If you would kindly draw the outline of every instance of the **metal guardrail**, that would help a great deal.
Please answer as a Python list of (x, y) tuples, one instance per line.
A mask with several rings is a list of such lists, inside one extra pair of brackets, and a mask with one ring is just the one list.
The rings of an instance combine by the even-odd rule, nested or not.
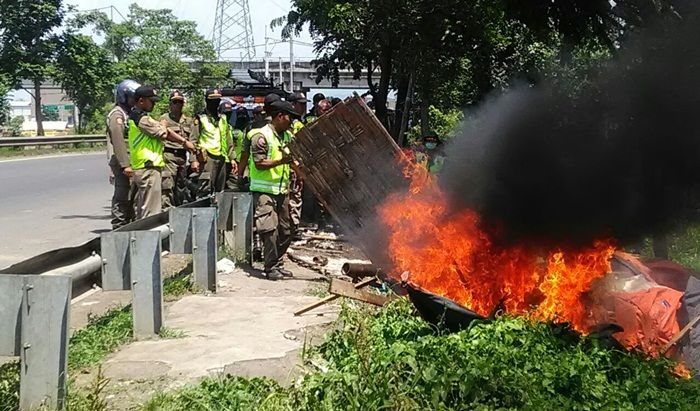
[(26, 147), (48, 145), (60, 145), (82, 143), (102, 143), (106, 142), (106, 135), (67, 135), (65, 136), (43, 136), (21, 137), (4, 137), (0, 138), (0, 147)]
[[(166, 245), (175, 254), (193, 254), (193, 280), (201, 289), (215, 291), (218, 238), (222, 237), (227, 247), (236, 254), (249, 252), (252, 239), (252, 194), (228, 192), (218, 194), (215, 203), (208, 197), (132, 223), (87, 242), (80, 246), (50, 251), (0, 270), (0, 329), (8, 332), (0, 332), (0, 356), (20, 357), (19, 411), (26, 411), (44, 407), (63, 410), (67, 377), (68, 337), (68, 322), (71, 299), (87, 291), (94, 283), (99, 283), (104, 291), (131, 289), (134, 321), (134, 335), (139, 339), (152, 337), (160, 331), (163, 319), (161, 257), (162, 246)], [(227, 236), (231, 238), (233, 243), (226, 241)]]

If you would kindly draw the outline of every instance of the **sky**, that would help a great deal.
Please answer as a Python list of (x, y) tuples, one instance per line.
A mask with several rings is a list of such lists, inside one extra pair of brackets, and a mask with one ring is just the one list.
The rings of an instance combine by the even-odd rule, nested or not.
[[(138, 0), (138, 5), (145, 8), (156, 9), (166, 8), (172, 10), (179, 19), (196, 21), (199, 33), (211, 40), (217, 0), (168, 0)], [(255, 45), (259, 45), (256, 49), (256, 58), (262, 60), (264, 53), (264, 46), (267, 27), (267, 37), (280, 40), (279, 27), (273, 32), (269, 27), (272, 19), (286, 15), (291, 8), (289, 0), (249, 0), (249, 7)], [(129, 5), (135, 2), (134, 0), (64, 0), (68, 4), (72, 4), (79, 10), (86, 10), (114, 6), (125, 17), (128, 13)], [(309, 60), (314, 56), (312, 47), (296, 43), (294, 47), (295, 60)], [(271, 44), (269, 48), (273, 57), (289, 57), (289, 43), (276, 44)], [(308, 32), (304, 32), (298, 39), (298, 42), (311, 43), (312, 41)], [(121, 17), (114, 13), (115, 21), (121, 21)], [(270, 43), (275, 41), (270, 39)]]
[[(275, 40), (280, 40), (280, 29), (273, 30), (269, 28), (272, 19), (286, 15), (291, 7), (289, 0), (250, 0), (249, 5), (254, 41), (256, 48), (256, 59), (260, 60), (264, 57), (266, 30), (270, 45), (268, 49), (275, 60), (279, 57), (288, 59), (290, 50), (288, 42), (273, 44)], [(179, 19), (196, 21), (199, 33), (211, 40), (217, 0), (139, 0), (138, 5), (144, 8), (155, 9), (167, 8), (172, 10)], [(113, 6), (124, 16), (128, 15), (129, 5), (135, 2), (134, 0), (65, 0), (65, 3), (73, 5), (80, 11), (103, 8)], [(304, 32), (295, 40), (299, 41), (294, 45), (294, 53), (295, 61), (308, 61), (314, 57), (313, 48), (307, 45), (299, 44), (299, 42), (310, 44), (312, 40), (308, 32)], [(29, 100), (29, 94), (22, 90), (12, 91), (9, 96), (11, 100)], [(115, 21), (122, 21), (121, 17), (115, 11), (114, 16)], [(106, 8), (105, 12), (109, 15), (110, 10)], [(102, 41), (96, 37), (96, 41)]]

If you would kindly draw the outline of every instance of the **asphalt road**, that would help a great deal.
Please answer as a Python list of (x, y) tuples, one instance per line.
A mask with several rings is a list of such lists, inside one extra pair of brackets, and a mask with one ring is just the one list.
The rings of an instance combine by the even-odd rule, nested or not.
[(112, 187), (108, 182), (108, 171), (106, 153), (96, 153), (38, 157), (31, 158), (0, 160), (0, 268), (4, 267), (49, 250), (80, 244), (110, 229), (110, 206)]

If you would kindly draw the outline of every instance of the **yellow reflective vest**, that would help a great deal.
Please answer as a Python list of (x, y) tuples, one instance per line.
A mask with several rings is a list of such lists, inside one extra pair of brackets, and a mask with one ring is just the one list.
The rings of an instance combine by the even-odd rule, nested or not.
[(153, 167), (165, 167), (165, 162), (163, 156), (164, 144), (161, 139), (147, 134), (141, 131), (133, 119), (128, 119), (128, 141), (130, 153), (130, 162), (132, 170), (144, 169), (148, 166)]
[(214, 124), (210, 119), (208, 115), (199, 115), (199, 121), (200, 121), (198, 142), (201, 149), (205, 150), (210, 154), (216, 156), (223, 156), (227, 162), (229, 161), (228, 154), (228, 150), (227, 135), (229, 126), (224, 115), (219, 118), (218, 124)]
[[(256, 168), (252, 155), (249, 160), (250, 178), (250, 191), (259, 192), (275, 195), (286, 194), (288, 191), (290, 168), (290, 164), (281, 164), (266, 170), (260, 170)], [(250, 130), (249, 136), (251, 137), (256, 134), (262, 134), (265, 137), (267, 145), (267, 159), (272, 160), (280, 160), (283, 156), (282, 147), (290, 141), (291, 134), (286, 130), (281, 138), (276, 132), (271, 124), (268, 125), (260, 129)], [(251, 134), (254, 130), (255, 134)]]

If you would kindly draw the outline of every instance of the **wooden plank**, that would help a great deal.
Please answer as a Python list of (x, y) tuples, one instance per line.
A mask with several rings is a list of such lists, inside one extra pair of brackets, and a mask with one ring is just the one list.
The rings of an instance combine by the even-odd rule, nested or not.
[(662, 348), (661, 353), (663, 355), (674, 345), (690, 331), (700, 320), (700, 315), (693, 319), (681, 330)]
[[(298, 316), (320, 306), (324, 305), (337, 299), (341, 296), (337, 294), (332, 294), (320, 300), (306, 306), (294, 312), (294, 316)], [(368, 279), (356, 284), (349, 283), (356, 289), (360, 289), (369, 285), (377, 281), (377, 277), (372, 278)]]
[(330, 292), (335, 295), (343, 296), (378, 306), (382, 306), (393, 298), (385, 295), (380, 295), (363, 289), (355, 288), (356, 285), (350, 282), (336, 279), (332, 279), (330, 287)]

